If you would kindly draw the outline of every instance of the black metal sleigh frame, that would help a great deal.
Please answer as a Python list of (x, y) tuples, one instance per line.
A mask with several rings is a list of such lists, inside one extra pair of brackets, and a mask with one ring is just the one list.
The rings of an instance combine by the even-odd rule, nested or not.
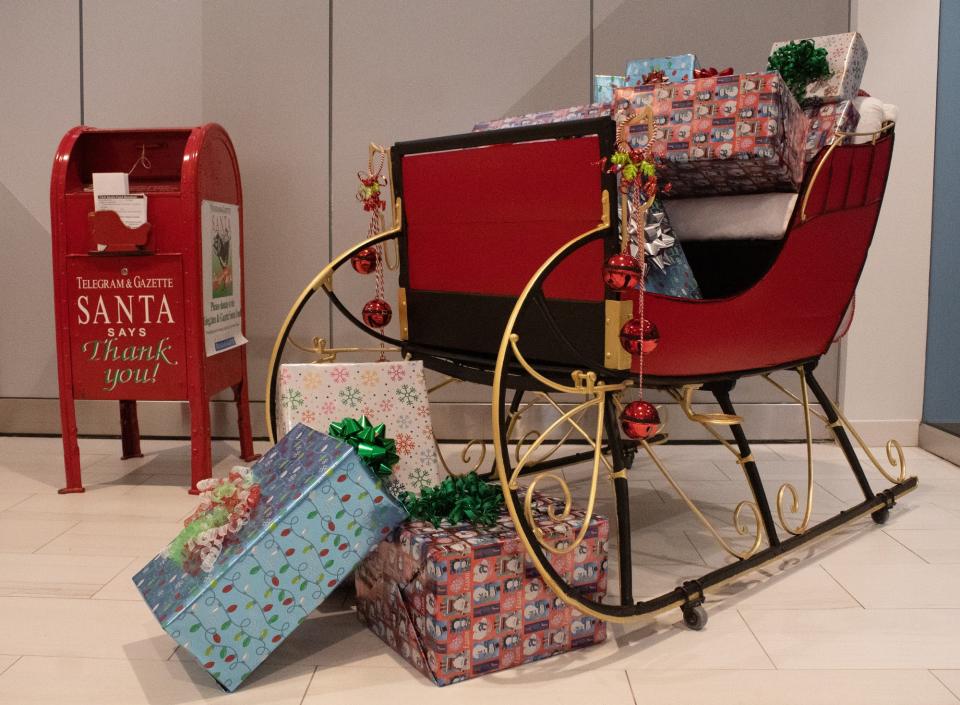
[[(658, 438), (636, 441), (621, 438), (617, 417), (637, 363), (620, 348), (617, 336), (621, 323), (636, 313), (637, 296), (593, 287), (581, 270), (587, 266), (597, 281), (605, 258), (620, 249), (621, 226), (609, 203), (617, 181), (583, 159), (588, 152), (595, 160), (614, 151), (613, 121), (599, 119), (396, 144), (389, 152), (394, 226), (358, 244), (332, 261), (302, 292), (277, 336), (268, 376), (268, 426), (274, 438), (277, 372), (294, 324), (311, 297), (321, 289), (343, 316), (384, 344), (449, 377), (446, 381), (463, 380), (490, 385), (495, 473), (520, 536), (543, 579), (561, 598), (582, 612), (608, 621), (629, 622), (679, 605), (687, 626), (699, 630), (707, 622), (702, 603), (710, 590), (867, 514), (882, 524), (898, 498), (916, 487), (917, 479), (906, 475), (903, 452), (896, 440), (887, 443), (888, 471), (813, 376), (818, 360), (826, 352), (852, 298), (876, 224), (892, 152), (892, 124), (872, 136), (866, 145), (840, 145), (842, 134), (813, 163), (780, 251), (770, 266), (738, 294), (714, 300), (691, 301), (647, 294), (646, 313), (668, 332), (673, 321), (690, 336), (676, 335), (647, 358), (644, 385), (668, 391), (691, 421), (699, 423), (736, 457), (750, 493), (734, 510), (733, 527), (753, 542), (746, 549), (733, 546), (684, 491), (654, 450)], [(628, 470), (641, 449), (733, 561), (652, 599), (634, 600)], [(551, 470), (584, 461), (593, 462), (586, 513), (593, 515), (601, 473), (612, 481), (617, 516), (620, 604), (606, 604), (587, 598), (587, 590), (570, 585), (551, 565), (549, 555), (574, 551), (586, 535), (586, 522), (568, 545), (550, 545), (533, 521), (528, 499), (541, 482), (555, 482), (565, 499), (554, 515), (562, 519), (571, 509), (571, 493), (565, 479)], [(772, 505), (730, 395), (739, 378), (760, 375), (801, 405), (808, 453), (805, 493), (783, 482)], [(368, 328), (342, 302), (334, 291), (333, 274), (359, 250), (395, 240), (399, 243), (399, 338)], [(487, 291), (448, 278), (423, 252), (440, 237), (500, 237), (499, 228), (515, 239), (531, 231), (555, 242), (539, 260), (526, 249), (543, 243), (528, 238), (511, 253), (526, 269), (505, 272)], [(811, 415), (819, 417), (831, 430), (865, 499), (816, 525), (811, 522), (814, 499)], [(809, 256), (827, 238), (842, 235), (849, 243), (846, 259), (827, 272), (807, 311), (796, 305), (771, 316), (768, 306), (790, 295), (790, 282)], [(508, 195), (513, 172), (530, 161), (544, 164), (565, 174), (576, 171), (587, 194), (544, 188), (530, 204), (503, 204), (502, 188)], [(446, 208), (448, 183), (432, 179), (431, 171), (462, 163), (482, 201), (466, 213)], [(776, 336), (775, 344), (710, 338), (718, 316), (755, 317)], [(513, 438), (530, 393), (557, 413), (548, 427)], [(877, 493), (872, 487), (851, 441), (851, 435), (890, 486)], [(698, 388), (713, 394), (722, 413), (698, 413), (692, 395)], [(325, 361), (363, 348), (331, 348), (318, 338), (309, 349)], [(772, 378), (772, 373), (787, 370), (797, 374), (799, 396)], [(563, 442), (572, 438), (590, 449), (560, 453)], [(551, 395), (582, 397), (580, 404), (560, 404)], [(810, 391), (823, 412), (811, 408)], [(464, 309), (476, 313), (462, 323)], [(711, 346), (707, 357), (696, 345)], [(719, 431), (729, 427), (731, 441)]]

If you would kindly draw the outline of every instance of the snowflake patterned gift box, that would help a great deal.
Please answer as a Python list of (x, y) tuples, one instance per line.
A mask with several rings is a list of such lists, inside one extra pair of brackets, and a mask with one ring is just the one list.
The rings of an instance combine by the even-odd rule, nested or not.
[[(810, 38), (816, 47), (827, 50), (827, 60), (831, 73), (829, 77), (809, 83), (806, 89), (806, 97), (818, 103), (840, 102), (853, 99), (859, 90), (868, 56), (867, 48), (860, 34), (855, 32), (841, 34), (829, 35)], [(772, 44), (770, 54), (790, 42), (783, 41)]]
[(417, 491), (426, 486), (439, 484), (440, 474), (422, 365), (422, 361), (400, 361), (394, 362), (310, 364), (285, 364), (281, 366), (277, 388), (278, 436), (300, 423), (325, 433), (332, 422), (339, 422), (344, 418), (365, 416), (374, 424), (385, 424), (387, 437), (394, 439), (400, 460), (393, 469), (390, 489), (397, 497), (402, 490)]
[[(606, 624), (565, 604), (543, 581), (531, 563), (506, 511), (494, 526), (481, 529), (468, 524), (434, 526), (422, 520), (404, 523), (359, 565), (356, 575), (358, 617), (364, 624), (433, 682), (441, 686), (601, 642), (606, 638)], [(594, 515), (584, 539), (572, 552), (549, 555), (554, 569), (591, 599), (601, 600), (606, 592), (609, 525), (605, 518)], [(550, 544), (570, 543), (583, 525), (585, 513), (575, 510), (565, 519), (553, 520), (547, 513), (548, 502), (554, 501), (536, 495), (533, 504), (534, 518)]]
[(388, 533), (406, 517), (406, 511), (382, 487), (351, 446), (299, 424), (250, 469), (252, 478), (260, 486), (260, 498), (231, 542), (225, 544), (208, 571), (174, 560), (173, 543), (134, 576), (133, 581), (165, 631), (194, 656), (225, 690), (232, 691), (301, 623)]

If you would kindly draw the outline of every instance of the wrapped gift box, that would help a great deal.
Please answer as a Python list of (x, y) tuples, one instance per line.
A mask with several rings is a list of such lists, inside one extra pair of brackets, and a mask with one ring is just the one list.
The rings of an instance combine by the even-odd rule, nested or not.
[(613, 98), (613, 93), (616, 88), (627, 86), (627, 80), (625, 76), (610, 75), (594, 75), (593, 80), (593, 104), (611, 103)]
[(806, 141), (804, 146), (805, 160), (809, 162), (818, 154), (821, 149), (830, 143), (835, 131), (848, 132), (856, 132), (860, 116), (852, 100), (846, 100), (841, 102), (829, 103), (811, 107), (804, 110), (808, 123)]
[[(817, 48), (827, 49), (827, 59), (831, 72), (831, 76), (807, 85), (806, 93), (807, 99), (825, 103), (851, 100), (857, 95), (862, 79), (868, 55), (866, 46), (860, 34), (854, 32), (809, 38)], [(770, 53), (789, 43), (787, 40), (772, 44)]]
[(687, 82), (694, 78), (694, 69), (699, 67), (696, 56), (692, 54), (684, 54), (675, 56), (630, 60), (627, 64), (626, 71), (627, 85), (641, 85), (645, 76), (658, 71), (663, 72), (664, 78), (671, 83)]
[(164, 630), (201, 663), (225, 690), (233, 691), (326, 597), (381, 540), (406, 517), (406, 510), (380, 488), (378, 481), (350, 446), (299, 424), (251, 468), (253, 479), (260, 484), (260, 499), (232, 541), (224, 547), (208, 572), (173, 561), (168, 550), (154, 558), (132, 579)]
[(610, 115), (610, 105), (606, 103), (594, 103), (587, 105), (575, 106), (537, 113), (499, 119), (475, 124), (472, 131), (483, 131), (533, 125), (546, 124), (606, 116)]
[[(508, 516), (504, 516), (491, 528), (476, 528), (468, 524), (435, 526), (419, 520), (403, 524), (360, 564), (356, 576), (358, 617), (376, 634), (437, 685), (444, 685), (604, 641), (606, 634), (605, 624), (566, 605), (545, 585), (531, 564)], [(575, 550), (563, 555), (549, 554), (552, 565), (569, 583), (582, 587), (585, 595), (598, 601), (606, 593), (606, 561), (609, 526), (605, 518), (593, 516), (586, 538)], [(571, 541), (582, 525), (584, 513), (575, 511), (564, 521), (551, 521), (546, 512), (546, 499), (535, 498), (534, 514), (548, 541)]]
[(394, 439), (400, 460), (393, 469), (390, 488), (395, 496), (404, 490), (417, 491), (426, 486), (438, 484), (440, 477), (437, 453), (434, 441), (429, 406), (421, 361), (392, 362), (309, 364), (285, 364), (281, 366), (277, 388), (278, 435), (282, 435), (300, 422), (318, 431), (326, 432), (331, 422), (337, 422), (346, 417), (356, 418), (364, 414), (374, 424), (385, 424), (387, 436)]
[[(725, 76), (713, 76), (676, 84), (663, 84), (622, 88), (615, 91), (614, 110), (635, 111), (647, 106), (653, 108), (656, 136), (654, 151), (662, 160), (659, 177), (672, 186), (671, 197), (681, 197), (778, 191), (797, 192), (802, 181), (805, 164), (803, 149), (808, 121), (777, 71)], [(633, 146), (644, 146), (648, 143), (647, 126), (639, 123), (631, 128), (629, 138)]]

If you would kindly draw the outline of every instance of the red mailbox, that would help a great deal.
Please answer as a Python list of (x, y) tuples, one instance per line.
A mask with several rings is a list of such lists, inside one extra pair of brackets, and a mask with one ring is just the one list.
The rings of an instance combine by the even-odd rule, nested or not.
[[(237, 407), (242, 459), (254, 460), (249, 413), (244, 318), (242, 199), (239, 169), (231, 141), (222, 126), (209, 124), (196, 128), (145, 130), (100, 130), (78, 126), (64, 136), (55, 157), (51, 183), (51, 211), (59, 385), (66, 482), (60, 493), (83, 492), (74, 399), (119, 400), (123, 458), (141, 457), (136, 402), (142, 400), (188, 400), (191, 419), (191, 493), (196, 493), (196, 482), (211, 476), (210, 396), (231, 387)], [(146, 200), (146, 222), (129, 227), (114, 210), (94, 209), (93, 173), (129, 173), (129, 200), (134, 207)]]

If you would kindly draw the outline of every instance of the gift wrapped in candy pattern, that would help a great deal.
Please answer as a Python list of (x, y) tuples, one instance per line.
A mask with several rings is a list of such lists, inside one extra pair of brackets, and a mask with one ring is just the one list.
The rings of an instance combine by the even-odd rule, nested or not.
[[(405, 523), (362, 562), (357, 572), (357, 607), (360, 620), (425, 675), (440, 686), (603, 641), (606, 637), (605, 624), (566, 605), (549, 589), (529, 563), (524, 548), (505, 512), (494, 527), (478, 528), (468, 524), (434, 526), (421, 520)], [(551, 564), (562, 575), (598, 600), (606, 593), (606, 556), (609, 527), (605, 518), (594, 516), (585, 539), (571, 553), (550, 555)], [(534, 515), (548, 542), (570, 542), (577, 533), (586, 515), (575, 511), (563, 522), (549, 519), (546, 498), (534, 498)]]
[[(806, 98), (816, 103), (827, 103), (851, 100), (856, 96), (860, 86), (868, 56), (867, 48), (860, 34), (854, 33), (837, 34), (810, 38), (815, 47), (827, 50), (827, 60), (831, 73), (829, 77), (809, 83), (806, 89)], [(790, 42), (784, 41), (774, 43), (771, 48), (771, 54)]]
[[(707, 77), (684, 83), (651, 85), (616, 89), (614, 112), (638, 110), (649, 105), (653, 109), (656, 134), (654, 153), (663, 160), (659, 170), (660, 179), (671, 184), (671, 197), (679, 197), (777, 191), (796, 192), (802, 180), (805, 165), (803, 152), (807, 121), (795, 99), (777, 72)], [(645, 146), (648, 140), (646, 124), (631, 127), (629, 139), (634, 146)]]
[(134, 576), (133, 581), (165, 631), (197, 659), (225, 690), (232, 691), (285, 639), (407, 514), (400, 504), (382, 490), (379, 483), (350, 446), (299, 424), (251, 468), (250, 477), (259, 487), (259, 498), (242, 527), (208, 567), (202, 571), (173, 559), (169, 550), (157, 556)]
[(474, 132), (525, 126), (545, 124), (608, 116), (610, 112), (610, 105), (606, 103), (593, 103), (593, 104), (570, 107), (519, 116), (509, 117), (475, 124), (473, 128)]
[(331, 423), (338, 423), (344, 418), (366, 416), (375, 424), (385, 424), (388, 436), (394, 439), (396, 451), (400, 458), (394, 468), (388, 487), (397, 497), (401, 491), (416, 491), (439, 482), (439, 463), (433, 437), (430, 411), (421, 361), (399, 361), (393, 362), (312, 364), (282, 364), (277, 387), (278, 435), (282, 435), (298, 423), (302, 423), (316, 430), (327, 432)]
[(674, 56), (631, 60), (627, 63), (626, 71), (627, 85), (632, 86), (641, 85), (654, 75), (662, 73), (663, 80), (672, 83), (686, 82), (694, 79), (694, 69), (700, 67), (695, 54), (683, 54)]

